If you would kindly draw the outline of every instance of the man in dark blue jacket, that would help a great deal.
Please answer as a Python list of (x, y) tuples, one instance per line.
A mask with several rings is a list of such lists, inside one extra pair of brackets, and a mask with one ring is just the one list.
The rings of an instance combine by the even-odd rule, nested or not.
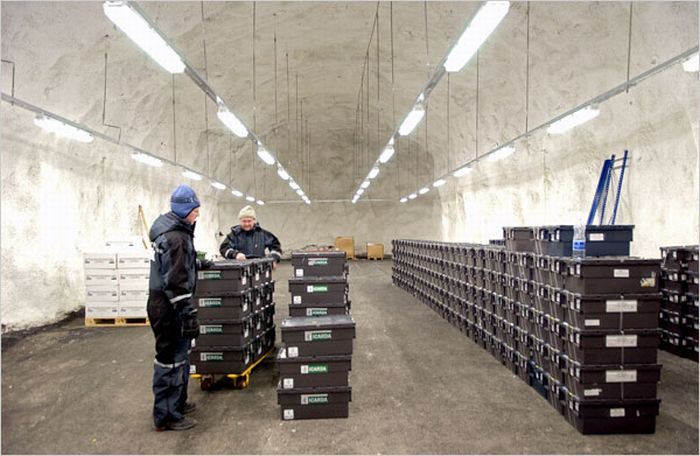
[(266, 256), (265, 249), (269, 249), (269, 255), (276, 261), (272, 264), (275, 265), (280, 261), (282, 253), (280, 242), (276, 236), (270, 232), (261, 228), (257, 221), (255, 210), (250, 206), (246, 206), (239, 213), (239, 220), (240, 224), (233, 227), (220, 247), (220, 253), (224, 258), (229, 259), (243, 260), (247, 258), (262, 258)]
[(149, 235), (155, 252), (151, 265), (147, 313), (155, 338), (155, 355), (153, 383), (154, 401), (153, 415), (156, 431), (191, 429), (197, 422), (185, 416), (195, 410), (195, 404), (187, 402), (187, 390), (189, 375), (189, 352), (191, 348), (191, 340), (197, 337), (199, 330), (197, 311), (192, 299), (196, 284), (196, 253), (193, 242), (195, 223), (198, 216), (200, 203), (194, 191), (188, 185), (179, 185), (171, 195), (171, 212), (159, 216), (151, 227)]

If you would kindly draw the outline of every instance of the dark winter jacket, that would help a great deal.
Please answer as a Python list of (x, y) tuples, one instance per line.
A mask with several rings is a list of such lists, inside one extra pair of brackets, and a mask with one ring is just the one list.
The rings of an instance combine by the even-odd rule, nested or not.
[(276, 236), (270, 232), (261, 228), (259, 224), (256, 223), (251, 231), (244, 231), (240, 225), (232, 226), (231, 231), (223, 242), (220, 247), (220, 252), (223, 257), (229, 259), (234, 259), (238, 253), (243, 253), (249, 258), (262, 258), (266, 256), (265, 249), (269, 249), (269, 255), (277, 262), (281, 260), (282, 252), (280, 242)]
[(172, 212), (158, 216), (149, 233), (155, 251), (151, 266), (149, 289), (164, 292), (170, 302), (177, 308), (181, 308), (185, 304), (189, 305), (196, 286), (196, 253), (193, 242), (195, 226), (187, 223)]

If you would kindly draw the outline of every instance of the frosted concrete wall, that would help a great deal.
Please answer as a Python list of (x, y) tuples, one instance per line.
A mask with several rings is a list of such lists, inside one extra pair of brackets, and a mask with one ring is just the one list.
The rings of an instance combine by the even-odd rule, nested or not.
[[(83, 253), (101, 249), (106, 239), (141, 234), (137, 205), (142, 205), (149, 224), (161, 213), (169, 210), (169, 194), (182, 180), (174, 173), (160, 173), (145, 166), (136, 166), (125, 150), (99, 140), (87, 145), (68, 140), (55, 139), (32, 125), (33, 115), (3, 103), (2, 109), (1, 174), (2, 179), (1, 234), (2, 251), (0, 272), (3, 278), (1, 290), (3, 330), (20, 329), (52, 322), (84, 305), (84, 275), (82, 261)], [(201, 216), (195, 231), (195, 246), (202, 250), (212, 250), (216, 242), (215, 233), (219, 223), (216, 200), (205, 186), (196, 186), (202, 205)]]
[[(632, 254), (657, 258), (659, 245), (698, 243), (698, 73), (685, 73), (680, 65), (676, 65), (599, 106), (601, 113), (598, 118), (563, 135), (557, 136), (541, 131), (516, 144), (516, 154), (497, 163), (479, 162), (472, 174), (455, 180), (442, 190), (443, 234), (444, 239), (483, 242), (502, 237), (501, 226), (571, 223), (578, 214), (588, 214), (604, 158), (630, 150), (631, 158), (624, 180), (617, 223), (636, 225)], [(626, 75), (628, 4), (549, 4), (531, 3), (529, 125), (535, 126), (625, 81)], [(525, 119), (524, 79), (525, 75), (524, 5), (518, 4), (509, 14), (494, 40), (486, 44), (480, 55), (480, 70), (485, 82), (480, 89), (479, 155), (524, 131)], [(696, 45), (698, 9), (696, 3), (635, 3), (633, 7), (632, 46), (630, 72), (632, 77)], [(465, 147), (475, 156), (474, 143), (457, 142), (456, 147)], [(461, 130), (473, 134), (468, 127)]]

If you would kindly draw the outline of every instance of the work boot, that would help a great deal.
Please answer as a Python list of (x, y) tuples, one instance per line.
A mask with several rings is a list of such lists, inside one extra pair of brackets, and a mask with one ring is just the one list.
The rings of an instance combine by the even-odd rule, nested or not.
[(197, 408), (197, 407), (196, 403), (192, 402), (186, 402), (183, 407), (182, 411), (180, 412), (184, 415), (186, 415), (194, 412)]
[(196, 420), (184, 416), (181, 420), (177, 421), (173, 421), (169, 422), (162, 426), (156, 427), (155, 430), (159, 432), (170, 430), (177, 431), (182, 431), (190, 429), (196, 426), (197, 424)]

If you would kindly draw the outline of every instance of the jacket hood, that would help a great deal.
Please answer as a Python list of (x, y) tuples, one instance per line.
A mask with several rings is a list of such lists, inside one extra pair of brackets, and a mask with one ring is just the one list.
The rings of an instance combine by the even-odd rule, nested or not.
[(152, 242), (159, 236), (170, 231), (183, 231), (192, 236), (194, 235), (194, 229), (196, 224), (191, 225), (181, 218), (172, 212), (160, 215), (153, 224), (149, 232), (149, 237)]

